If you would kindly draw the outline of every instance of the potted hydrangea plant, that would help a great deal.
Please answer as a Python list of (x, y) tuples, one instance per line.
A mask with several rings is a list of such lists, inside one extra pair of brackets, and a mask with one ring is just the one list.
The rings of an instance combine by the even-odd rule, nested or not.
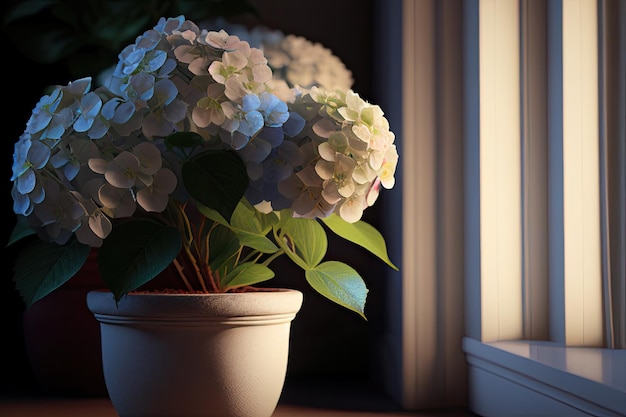
[[(9, 243), (37, 234), (16, 259), (14, 281), (27, 306), (51, 293), (78, 272), (96, 247), (98, 272), (109, 291), (93, 291), (87, 302), (101, 324), (105, 379), (113, 404), (121, 416), (158, 414), (185, 415), (270, 416), (276, 406), (285, 376), (289, 324), (301, 306), (302, 294), (294, 290), (261, 288), (255, 285), (273, 278), (272, 260), (284, 255), (301, 268), (308, 283), (324, 297), (364, 317), (367, 286), (357, 271), (345, 263), (326, 259), (327, 230), (370, 251), (392, 268), (383, 237), (375, 228), (361, 220), (364, 210), (376, 201), (381, 187), (392, 188), (398, 157), (392, 132), (381, 108), (364, 100), (353, 90), (293, 85), (279, 87), (264, 51), (225, 31), (203, 29), (183, 16), (162, 19), (119, 53), (119, 62), (105, 85), (92, 89), (92, 78), (84, 78), (56, 88), (38, 102), (15, 147), (12, 182), (13, 208), (19, 219)], [(245, 361), (247, 381), (234, 393), (224, 391), (235, 384), (229, 379), (209, 380), (199, 357), (210, 340), (219, 342), (205, 366), (222, 369)], [(167, 270), (174, 270), (183, 287), (178, 292), (141, 293), (141, 288)], [(138, 380), (155, 366), (173, 369), (188, 382), (180, 385), (186, 393), (157, 402), (170, 391), (173, 377), (161, 374)], [(257, 318), (263, 328), (275, 331), (262, 342), (245, 342), (240, 335)], [(165, 327), (166, 339), (182, 342), (186, 353), (178, 355), (170, 347), (156, 346), (153, 335), (157, 327)], [(178, 363), (167, 367), (158, 353), (174, 355)], [(127, 404), (128, 397), (148, 399), (151, 405)], [(277, 299), (265, 299), (276, 294), (286, 301), (286, 310), (279, 310)], [(104, 340), (110, 336), (131, 351), (122, 353), (119, 347)], [(275, 372), (275, 383), (251, 374), (256, 369), (260, 376)], [(171, 315), (183, 319), (183, 324), (173, 325)], [(227, 330), (217, 329), (216, 322), (226, 322)], [(250, 296), (255, 309), (239, 297)], [(127, 395), (131, 386), (144, 391)], [(191, 328), (201, 328), (201, 335), (192, 334)], [(222, 397), (228, 404), (215, 404)], [(191, 313), (185, 306), (191, 299)]]

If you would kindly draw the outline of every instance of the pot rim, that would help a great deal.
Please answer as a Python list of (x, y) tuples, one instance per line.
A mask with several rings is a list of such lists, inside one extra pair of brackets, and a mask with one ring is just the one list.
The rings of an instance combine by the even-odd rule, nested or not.
[(281, 314), (295, 315), (300, 309), (303, 301), (303, 293), (299, 290), (284, 288), (264, 288), (257, 291), (229, 293), (180, 293), (132, 292), (125, 296), (116, 303), (113, 294), (107, 290), (92, 290), (87, 293), (87, 306), (91, 312), (97, 315), (147, 317), (239, 317), (262, 316)]

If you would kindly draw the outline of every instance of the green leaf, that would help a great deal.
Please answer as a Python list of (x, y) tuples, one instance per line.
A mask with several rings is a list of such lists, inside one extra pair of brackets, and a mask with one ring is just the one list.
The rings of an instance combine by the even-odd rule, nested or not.
[(262, 213), (255, 209), (255, 216), (259, 221), (261, 225), (261, 229), (267, 234), (279, 221), (279, 219), (274, 211), (266, 214)]
[(240, 203), (235, 210), (231, 219), (231, 228), (239, 239), (241, 245), (246, 246), (264, 253), (275, 253), (279, 249), (266, 235), (271, 231), (272, 223), (269, 216), (276, 216), (270, 213), (266, 215), (243, 203)]
[(281, 244), (290, 258), (304, 269), (310, 269), (316, 267), (322, 260), (326, 254), (328, 242), (325, 230), (315, 219), (301, 218), (290, 218), (281, 220), (280, 237), (287, 237), (287, 243), (282, 242)]
[(240, 248), (240, 244), (238, 239), (234, 233), (227, 227), (219, 226), (212, 230), (209, 239), (209, 252), (210, 254), (209, 263), (211, 270), (216, 272), (223, 276), (229, 271), (233, 269), (237, 259), (235, 255), (236, 255)]
[(8, 242), (6, 246), (9, 246), (22, 239), (35, 233), (33, 229), (28, 225), (27, 217), (18, 214), (17, 218), (16, 223), (13, 229), (10, 237)]
[(266, 215), (260, 212), (250, 205), (240, 202), (236, 208), (231, 219), (231, 224), (234, 228), (251, 233), (262, 235), (266, 235), (271, 230), (272, 222), (266, 219), (273, 215), (273, 214)]
[(206, 217), (211, 220), (227, 227), (230, 227), (229, 223), (220, 213), (213, 209), (206, 207), (199, 203), (196, 203), (196, 206), (199, 212), (203, 214)]
[(22, 297), (28, 308), (35, 302), (44, 297), (65, 283), (80, 270), (89, 255), (90, 247), (80, 243), (75, 239), (71, 239), (67, 244), (63, 245), (36, 240), (21, 250), (17, 257), (14, 268), (14, 280), (16, 288)]
[(240, 200), (241, 200), (248, 185), (248, 178), (245, 165), (238, 155), (230, 151), (206, 151), (191, 158), (182, 165), (182, 176), (184, 184), (191, 196), (203, 205), (219, 212), (226, 220), (230, 221), (232, 214)]
[(344, 263), (336, 261), (330, 261), (322, 263), (313, 269), (305, 271), (305, 275), (308, 282), (315, 290), (328, 299), (344, 307), (357, 313), (366, 319), (364, 311), (368, 290), (361, 276), (351, 267)]
[(393, 264), (389, 258), (385, 241), (382, 235), (371, 225), (361, 220), (354, 223), (347, 222), (335, 213), (321, 220), (334, 232), (339, 236), (364, 248), (382, 260), (388, 265), (397, 271), (398, 267)]
[(241, 230), (233, 229), (234, 233), (236, 234), (239, 241), (242, 246), (248, 247), (263, 253), (269, 254), (277, 252), (279, 249), (272, 240), (265, 236), (260, 235), (246, 232)]
[(207, 218), (230, 229), (237, 237), (241, 246), (246, 246), (264, 253), (275, 253), (279, 248), (266, 236), (271, 229), (270, 215), (265, 215), (247, 206), (240, 202), (233, 213), (230, 224), (215, 210), (199, 205), (198, 206), (199, 211)]
[(270, 279), (274, 277), (274, 272), (267, 266), (250, 262), (246, 262), (237, 266), (234, 270), (231, 271), (221, 278), (221, 288), (233, 288), (253, 285)]
[(98, 251), (98, 263), (99, 271), (104, 282), (114, 295), (116, 300), (121, 299), (124, 295), (146, 283), (163, 271), (176, 258), (182, 247), (182, 243), (179, 233), (175, 227), (169, 226), (147, 219), (135, 219), (118, 224), (104, 241), (102, 246)]

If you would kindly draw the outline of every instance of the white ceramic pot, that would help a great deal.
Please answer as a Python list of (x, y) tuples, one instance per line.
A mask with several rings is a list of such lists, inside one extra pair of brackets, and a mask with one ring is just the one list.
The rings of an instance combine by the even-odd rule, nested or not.
[(113, 405), (120, 417), (271, 417), (276, 407), (284, 384), (287, 366), (291, 322), (302, 305), (303, 295), (297, 290), (280, 289), (238, 293), (216, 294), (129, 294), (116, 305), (112, 293), (104, 291), (90, 291), (87, 296), (87, 306), (100, 323), (104, 377), (108, 393)]

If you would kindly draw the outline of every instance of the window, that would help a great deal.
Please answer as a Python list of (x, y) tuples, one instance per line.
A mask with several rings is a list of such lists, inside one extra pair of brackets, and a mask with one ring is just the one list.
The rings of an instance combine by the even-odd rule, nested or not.
[[(397, 200), (402, 208), (390, 207), (388, 218), (402, 216), (401, 284), (391, 280), (402, 292), (402, 327), (390, 327), (395, 350), (402, 358), (397, 377), (390, 377), (388, 387), (402, 387), (397, 396), (409, 410), (457, 403), (466, 399), (479, 413), (495, 411), (481, 401), (488, 395), (512, 395), (516, 401), (546, 411), (615, 415), (626, 412), (626, 390), (624, 336), (625, 282), (625, 133), (624, 2), (585, 0), (538, 2), (523, 0), (412, 1), (392, 2), (387, 13), (389, 45), (393, 45), (393, 21), (402, 21), (401, 75), (401, 103), (388, 91), (387, 114), (402, 111), (400, 141), (402, 197)], [(381, 47), (379, 79), (389, 76), (398, 57)], [(462, 388), (458, 376), (469, 370), (468, 386)]]

